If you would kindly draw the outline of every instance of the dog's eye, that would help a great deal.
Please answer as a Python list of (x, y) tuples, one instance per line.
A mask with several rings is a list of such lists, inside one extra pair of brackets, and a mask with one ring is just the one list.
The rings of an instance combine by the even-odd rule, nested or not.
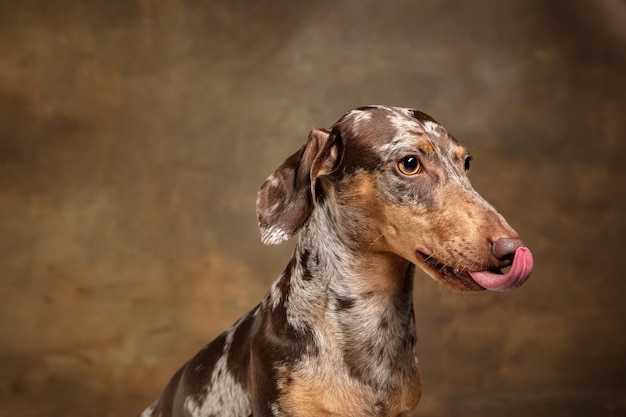
[(416, 156), (407, 156), (398, 162), (397, 166), (399, 171), (403, 174), (409, 176), (417, 174), (421, 171), (421, 164)]
[(465, 158), (464, 163), (464, 168), (466, 175), (469, 172), (470, 168), (470, 161), (473, 159), (471, 158), (473, 157), (469, 156)]

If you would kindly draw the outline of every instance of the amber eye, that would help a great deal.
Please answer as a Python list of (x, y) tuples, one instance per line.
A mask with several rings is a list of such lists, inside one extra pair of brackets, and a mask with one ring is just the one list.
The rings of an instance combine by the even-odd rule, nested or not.
[(421, 171), (421, 164), (416, 156), (407, 156), (400, 160), (397, 165), (399, 170), (402, 174), (409, 176), (417, 174)]
[(470, 168), (470, 161), (473, 159), (471, 158), (473, 157), (469, 156), (465, 158), (464, 163), (464, 168), (466, 175), (469, 172)]

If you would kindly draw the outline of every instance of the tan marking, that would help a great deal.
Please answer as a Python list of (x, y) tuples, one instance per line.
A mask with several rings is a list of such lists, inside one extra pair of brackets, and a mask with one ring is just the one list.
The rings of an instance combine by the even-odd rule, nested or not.
[[(383, 200), (375, 185), (375, 180), (370, 173), (363, 171), (355, 174), (346, 185), (346, 193), (340, 193), (341, 202), (354, 210), (348, 210), (350, 216), (360, 216), (363, 238), (358, 249), (368, 256), (354, 261), (360, 270), (368, 271), (366, 276), (362, 276), (359, 284), (361, 292), (374, 291), (382, 294), (396, 292), (402, 283), (398, 280), (380, 279), (381, 276), (403, 276), (398, 272), (406, 268), (406, 260), (415, 263), (433, 278), (449, 288), (460, 290), (477, 290), (476, 285), (444, 275), (417, 257), (416, 250), (422, 250), (442, 264), (462, 270), (474, 269), (482, 265), (490, 265), (492, 257), (488, 237), (514, 233), (495, 209), (471, 189), (467, 190), (452, 183), (433, 189), (436, 199), (442, 201), (437, 210), (437, 216), (423, 209), (419, 205), (405, 206)], [(459, 146), (455, 151), (465, 155), (465, 149)], [(390, 252), (397, 254), (398, 258), (388, 256)]]
[[(373, 415), (372, 410), (376, 409), (376, 399), (377, 393), (371, 388), (348, 376), (345, 370), (336, 370), (326, 375), (314, 375), (310, 367), (290, 375), (290, 383), (281, 390), (280, 402), (282, 410), (288, 415), (296, 415), (306, 417), (348, 417)], [(384, 400), (388, 408), (385, 414), (375, 414), (382, 417), (394, 417), (408, 415), (417, 405), (421, 396), (421, 381), (418, 376), (410, 380), (403, 381), (398, 387), (387, 394)]]
[(424, 262), (417, 255), (415, 251), (419, 250), (433, 257), (438, 263), (462, 270), (473, 270), (493, 264), (493, 256), (491, 252), (490, 238), (502, 235), (511, 235), (515, 233), (498, 212), (472, 189), (468, 190), (452, 183), (432, 191), (436, 193), (435, 198), (443, 202), (437, 209), (437, 214), (434, 218), (432, 213), (420, 209), (419, 204), (412, 206), (406, 206), (390, 203), (384, 204), (379, 222), (384, 232), (384, 239), (379, 239), (378, 249), (395, 253), (410, 261), (415, 263), (437, 281), (450, 288), (467, 291), (479, 289), (475, 284), (441, 274), (441, 271)]
[[(389, 232), (386, 228), (386, 224), (374, 220), (383, 218), (387, 206), (385, 201), (381, 200), (381, 194), (375, 187), (374, 179), (371, 174), (362, 171), (355, 174), (347, 188), (351, 191), (342, 197), (342, 202), (353, 209), (347, 212), (352, 216), (360, 216), (360, 223), (364, 224), (363, 237), (359, 243), (359, 252), (368, 254), (365, 258), (353, 260), (357, 269), (369, 272), (366, 276), (360, 276), (361, 293), (373, 291), (382, 294), (387, 294), (397, 291), (403, 282), (390, 279), (381, 279), (381, 277), (402, 277), (407, 265), (407, 261), (401, 258), (389, 257), (389, 249), (385, 243), (384, 235)], [(338, 227), (343, 226), (341, 221)]]
[[(379, 192), (375, 188), (374, 180), (370, 174), (363, 171), (358, 171), (348, 182), (345, 187), (346, 192), (341, 192), (338, 196), (341, 203), (354, 209), (349, 211), (349, 216), (360, 215), (360, 223), (367, 227), (366, 235), (371, 235), (375, 233), (375, 225), (371, 223), (371, 219), (380, 218), (381, 210), (384, 202), (380, 198)], [(363, 239), (361, 243), (363, 249), (367, 250), (370, 242), (368, 239)], [(338, 228), (345, 225), (339, 224)]]
[(467, 150), (463, 147), (461, 146), (457, 146), (455, 150), (455, 152), (456, 156), (459, 161), (464, 161), (465, 158), (468, 154)]
[(429, 157), (431, 157), (435, 154), (435, 150), (431, 142), (430, 141), (426, 139), (422, 139), (418, 144), (417, 146), (419, 150)]

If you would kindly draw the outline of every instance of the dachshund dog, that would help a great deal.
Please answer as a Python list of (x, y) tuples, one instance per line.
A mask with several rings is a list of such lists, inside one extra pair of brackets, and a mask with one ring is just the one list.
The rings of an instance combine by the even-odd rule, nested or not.
[(446, 287), (463, 291), (492, 290), (505, 292), (526, 282), (533, 269), (533, 256), (502, 216), (473, 189), (467, 177), (471, 158), (467, 150), (434, 119), (414, 109), (371, 105), (353, 110), (341, 117), (330, 129), (314, 128), (303, 146), (289, 158), (264, 182), (257, 196), (257, 216), (264, 244), (280, 244), (300, 232), (294, 254), (261, 303), (199, 352), (174, 375), (159, 399), (142, 413), (142, 417), (250, 417), (341, 416), (396, 417), (411, 415), (421, 396), (421, 382), (416, 355), (416, 334), (412, 295), (415, 265)]

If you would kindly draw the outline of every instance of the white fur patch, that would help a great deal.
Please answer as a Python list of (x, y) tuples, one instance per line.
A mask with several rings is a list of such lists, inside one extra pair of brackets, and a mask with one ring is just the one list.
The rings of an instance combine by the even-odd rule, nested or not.
[(416, 135), (421, 135), (425, 134), (431, 137), (438, 137), (443, 135), (445, 131), (442, 126), (437, 123), (428, 120), (423, 122), (418, 121), (409, 113), (409, 109), (399, 108), (390, 108), (391, 113), (386, 116), (392, 126), (396, 129), (396, 136), (389, 142), (379, 147), (380, 152), (387, 155), (392, 155), (401, 151), (406, 152), (412, 151), (415, 144)]
[(269, 297), (269, 302), (272, 309), (275, 309), (282, 300), (283, 295), (278, 287), (280, 282), (284, 279), (284, 272), (279, 277), (279, 278), (274, 281), (271, 287), (268, 295)]
[(398, 133), (401, 134), (407, 131), (412, 130), (416, 130), (421, 131), (423, 130), (421, 125), (418, 121), (411, 117), (405, 112), (395, 110), (387, 116), (387, 117), (393, 127), (398, 130)]
[(139, 417), (152, 417), (154, 411), (156, 407), (157, 402), (156, 401), (148, 407), (141, 413)]
[(267, 245), (279, 244), (287, 240), (291, 237), (289, 233), (282, 229), (274, 225), (268, 228), (263, 228), (262, 233), (262, 242)]
[(434, 136), (440, 136), (441, 134), (442, 126), (437, 123), (427, 120), (422, 123), (423, 127), (426, 132), (427, 133)]
[(367, 121), (371, 120), (372, 117), (371, 112), (363, 110), (353, 110), (349, 112), (348, 116), (351, 116), (357, 125)]
[(271, 187), (277, 187), (279, 186), (281, 181), (275, 174), (276, 173), (272, 173), (267, 179), (268, 185)]
[(379, 152), (384, 155), (390, 155), (394, 154), (401, 149), (406, 148), (408, 144), (407, 143), (407, 139), (404, 135), (395, 138), (390, 142), (383, 145), (379, 147)]
[(217, 416), (242, 417), (248, 417), (251, 412), (249, 400), (248, 396), (241, 386), (232, 376), (227, 366), (228, 352), (232, 343), (233, 335), (238, 323), (230, 329), (227, 335), (224, 353), (217, 361), (211, 375), (211, 381), (205, 397), (202, 403), (198, 402), (193, 396), (188, 396), (184, 402), (184, 408), (190, 416), (194, 417)]

